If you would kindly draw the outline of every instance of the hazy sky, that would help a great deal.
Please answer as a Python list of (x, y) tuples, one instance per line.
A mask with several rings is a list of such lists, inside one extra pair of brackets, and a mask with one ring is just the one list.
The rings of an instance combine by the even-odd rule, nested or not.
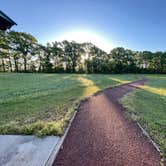
[(32, 33), (43, 45), (48, 41), (62, 40), (64, 39), (75, 40), (79, 42), (88, 41), (92, 42), (107, 51), (117, 46), (121, 46), (137, 50), (147, 50), (158, 51), (156, 50), (166, 51), (166, 0), (0, 0), (0, 10), (4, 11), (7, 15), (19, 24), (11, 29)]

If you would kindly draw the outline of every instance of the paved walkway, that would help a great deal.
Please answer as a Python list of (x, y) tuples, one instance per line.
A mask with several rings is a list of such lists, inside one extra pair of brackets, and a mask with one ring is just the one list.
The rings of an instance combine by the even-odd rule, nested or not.
[(144, 83), (144, 80), (120, 86), (112, 89), (108, 89), (96, 95), (91, 97), (86, 101), (81, 104), (80, 108), (76, 117), (74, 120), (72, 125), (62, 147), (54, 163), (54, 166), (159, 166), (160, 159), (160, 155), (148, 141), (142, 133), (135, 123), (128, 121), (124, 116), (123, 110), (124, 111), (123, 107), (119, 104), (118, 99), (125, 95), (125, 94), (134, 90), (136, 86)]
[(45, 164), (56, 145), (58, 143), (59, 137), (51, 136), (43, 138), (39, 138), (35, 136), (29, 136), (11, 135), (0, 135), (0, 166), (45, 166)]

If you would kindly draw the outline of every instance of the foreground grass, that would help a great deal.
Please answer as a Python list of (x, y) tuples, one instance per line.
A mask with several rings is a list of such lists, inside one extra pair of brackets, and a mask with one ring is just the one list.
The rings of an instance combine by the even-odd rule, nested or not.
[(89, 96), (102, 89), (131, 81), (136, 80), (141, 78), (141, 75), (97, 75), (57, 74), (12, 74), (0, 73), (0, 134), (33, 134), (41, 136), (46, 135), (62, 135), (65, 127), (72, 115), (74, 111), (74, 109), (81, 99)]
[(147, 76), (149, 80), (146, 84), (146, 85), (141, 87), (141, 90), (138, 90), (133, 93), (130, 94), (123, 98), (122, 101), (123, 106), (127, 108), (127, 115), (133, 119), (134, 120), (139, 121), (148, 132), (155, 141), (156, 142), (157, 142), (161, 149), (165, 157), (166, 157), (166, 75), (157, 76), (153, 75), (149, 75)]

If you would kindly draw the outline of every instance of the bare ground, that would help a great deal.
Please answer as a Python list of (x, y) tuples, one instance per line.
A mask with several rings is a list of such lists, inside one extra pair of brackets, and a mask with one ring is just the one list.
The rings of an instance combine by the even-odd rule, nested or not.
[(124, 108), (119, 104), (118, 100), (122, 97), (129, 92), (134, 90), (135, 86), (143, 84), (147, 80), (143, 80), (119, 86), (111, 89), (107, 89), (90, 98), (82, 103), (70, 129), (67, 136), (57, 157), (54, 163), (54, 166), (120, 166), (160, 166), (160, 155), (153, 146), (142, 133), (136, 124), (126, 119), (124, 115)]

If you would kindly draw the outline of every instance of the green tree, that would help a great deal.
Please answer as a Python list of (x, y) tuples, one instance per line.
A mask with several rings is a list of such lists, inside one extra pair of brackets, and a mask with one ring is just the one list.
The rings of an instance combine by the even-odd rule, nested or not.
[(81, 58), (81, 53), (85, 52), (84, 51), (81, 46), (81, 44), (74, 42), (75, 41), (69, 42), (65, 40), (65, 41), (62, 42), (63, 57), (65, 58), (63, 58), (66, 63), (66, 67), (68, 71), (68, 69), (71, 70), (73, 72), (77, 71), (76, 70), (76, 67), (79, 62)]
[(22, 55), (24, 67), (24, 72), (27, 72), (27, 65), (28, 55), (33, 55), (35, 50), (35, 46), (37, 42), (36, 38), (30, 34), (29, 34), (22, 32), (10, 31), (9, 33), (13, 41), (12, 41), (14, 45), (16, 51), (20, 53)]
[(53, 42), (52, 45), (52, 56), (51, 56), (53, 64), (54, 70), (56, 72), (63, 72), (64, 71), (63, 64), (63, 53), (64, 53), (61, 47), (61, 43), (59, 42)]
[(106, 53), (107, 52), (105, 52), (96, 46), (90, 43), (87, 43), (88, 49), (89, 49), (88, 52), (89, 56), (87, 60), (85, 61), (86, 67), (87, 72), (92, 73), (103, 73), (105, 70), (107, 73), (106, 65), (106, 61), (108, 61), (108, 57)]
[(115, 65), (114, 71), (117, 73), (128, 72), (133, 72), (131, 71), (135, 70), (136, 66), (135, 61), (135, 57), (133, 51), (129, 50), (130, 49), (125, 49), (122, 47), (116, 47), (118, 48), (113, 48), (115, 49), (111, 50), (110, 54), (113, 61), (114, 61)]
[(0, 54), (1, 64), (3, 72), (7, 71), (6, 70), (6, 63), (5, 65), (6, 60), (8, 57), (8, 53), (9, 47), (8, 42), (7, 33), (4, 32), (0, 30)]
[(151, 61), (150, 67), (152, 68), (153, 72), (160, 73), (164, 73), (166, 70), (166, 53), (162, 52), (155, 52), (153, 55), (153, 57)]
[(45, 58), (44, 55), (46, 54), (45, 51), (46, 51), (46, 47), (41, 44), (36, 44), (35, 51), (35, 53), (37, 56), (36, 62), (38, 67), (38, 72), (42, 72), (44, 69), (44, 64), (45, 60), (44, 62)]
[(52, 65), (51, 60), (52, 48), (50, 42), (49, 44), (48, 42), (46, 47), (42, 47), (44, 48), (44, 52), (43, 65), (43, 71), (47, 73), (51, 73), (52, 71), (53, 63)]

